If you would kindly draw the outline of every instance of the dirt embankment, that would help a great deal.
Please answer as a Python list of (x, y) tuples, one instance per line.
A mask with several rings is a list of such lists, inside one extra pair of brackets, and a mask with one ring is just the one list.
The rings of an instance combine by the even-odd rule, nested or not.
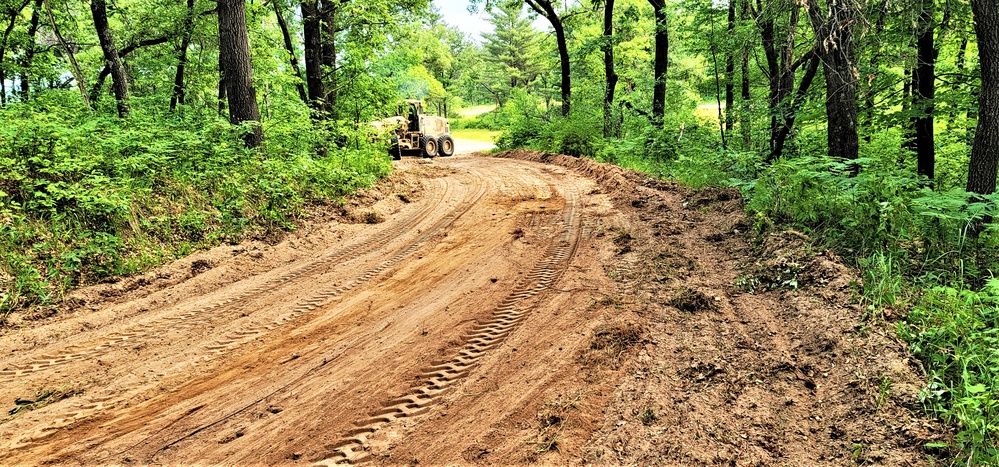
[(784, 231), (754, 246), (737, 191), (715, 189), (696, 192), (592, 161), (529, 151), (512, 151), (493, 157), (476, 156), (397, 162), (398, 174), (339, 210), (328, 210), (279, 243), (251, 242), (198, 254), (152, 273), (79, 291), (61, 312), (0, 334), (0, 382), (11, 414), (0, 422), (0, 459), (13, 464), (203, 463), (338, 464), (371, 461), (384, 464), (571, 463), (686, 465), (841, 465), (853, 463), (920, 465), (927, 456), (923, 445), (944, 435), (920, 415), (915, 395), (921, 383), (903, 347), (883, 327), (864, 322), (852, 292), (856, 278), (833, 254), (812, 249), (804, 235)]

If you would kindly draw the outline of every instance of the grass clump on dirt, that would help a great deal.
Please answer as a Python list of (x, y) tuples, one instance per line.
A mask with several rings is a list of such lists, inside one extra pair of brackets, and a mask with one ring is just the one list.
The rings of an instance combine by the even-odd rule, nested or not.
[(560, 395), (555, 399), (546, 401), (537, 415), (538, 421), (538, 434), (536, 438), (526, 443), (534, 448), (533, 452), (529, 453), (527, 461), (532, 462), (537, 461), (537, 456), (550, 451), (556, 451), (559, 447), (559, 442), (569, 422), (570, 413), (578, 407), (581, 398), (579, 394), (572, 397)]
[(262, 149), (249, 150), (241, 143), (241, 132), (210, 112), (165, 113), (136, 111), (130, 120), (94, 116), (63, 94), (43, 95), (28, 104), (14, 104), (0, 111), (0, 323), (13, 310), (54, 303), (70, 289), (116, 275), (134, 273), (208, 247), (274, 231), (293, 229), (305, 205), (336, 199), (370, 185), (391, 171), (389, 158), (374, 149), (351, 150), (327, 148), (326, 156), (315, 155), (327, 144), (322, 131), (314, 129), (306, 113), (275, 118), (265, 126), (266, 142)]
[(75, 388), (70, 385), (64, 385), (59, 387), (39, 389), (32, 399), (24, 399), (18, 398), (14, 401), (15, 407), (7, 412), (9, 416), (15, 417), (26, 412), (38, 409), (45, 406), (82, 393), (80, 389)]

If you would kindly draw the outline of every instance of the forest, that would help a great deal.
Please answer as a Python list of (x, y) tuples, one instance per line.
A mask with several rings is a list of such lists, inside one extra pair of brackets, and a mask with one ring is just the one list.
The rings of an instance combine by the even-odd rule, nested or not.
[[(727, 186), (741, 190), (756, 237), (781, 228), (798, 230), (863, 271), (855, 290), (870, 322), (889, 323), (909, 346), (928, 379), (919, 399), (926, 411), (955, 427), (952, 445), (928, 446), (971, 465), (999, 463), (999, 257), (996, 181), (999, 162), (999, 0), (471, 0), (468, 10), (486, 16), (493, 29), (478, 36), (462, 32), (429, 0), (148, 0), (0, 0), (0, 318), (12, 310), (56, 304), (69, 290), (113, 276), (135, 273), (210, 246), (292, 229), (307, 206), (336, 201), (392, 172), (386, 141), (370, 138), (367, 122), (394, 114), (399, 99), (423, 99), (434, 112), (451, 118), (451, 129), (493, 135), (500, 149), (533, 148), (620, 165), (694, 187)], [(459, 112), (468, 107), (489, 110), (471, 117)]]

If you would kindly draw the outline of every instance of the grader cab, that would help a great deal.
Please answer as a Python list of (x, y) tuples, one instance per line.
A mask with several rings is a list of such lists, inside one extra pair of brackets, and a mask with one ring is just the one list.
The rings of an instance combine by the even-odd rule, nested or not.
[(450, 134), (449, 122), (446, 118), (424, 114), (422, 101), (416, 100), (406, 100), (400, 107), (399, 116), (388, 118), (398, 124), (392, 137), (392, 142), (389, 148), (389, 152), (395, 160), (401, 159), (402, 155), (416, 153), (423, 157), (430, 158), (440, 155), (446, 157), (454, 154), (454, 142)]

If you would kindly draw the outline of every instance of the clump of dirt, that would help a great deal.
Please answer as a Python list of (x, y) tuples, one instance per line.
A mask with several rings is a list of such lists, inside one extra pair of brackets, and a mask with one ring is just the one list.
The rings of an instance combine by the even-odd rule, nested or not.
[(613, 242), (617, 247), (617, 254), (622, 255), (628, 253), (632, 251), (631, 245), (630, 245), (633, 238), (628, 232), (620, 232), (613, 238)]
[(856, 283), (855, 275), (843, 264), (841, 259), (831, 251), (818, 249), (807, 235), (793, 230), (770, 233), (756, 247), (756, 256), (746, 266), (744, 274), (739, 280), (740, 285), (749, 291), (783, 289), (792, 290), (811, 287), (827, 287), (831, 293), (848, 292), (852, 283)]
[(588, 348), (583, 350), (578, 358), (579, 362), (587, 366), (608, 366), (612, 368), (618, 368), (623, 358), (629, 350), (642, 342), (644, 331), (641, 327), (632, 323), (614, 324), (601, 325), (594, 329)]
[(384, 217), (376, 211), (356, 211), (348, 215), (348, 219), (353, 223), (373, 224), (377, 224), (384, 221)]
[[(199, 259), (191, 262), (190, 270), (191, 276), (195, 276), (200, 274), (213, 268), (214, 264), (210, 261), (203, 259)], [(149, 283), (144, 283), (143, 286)]]
[(711, 299), (703, 292), (699, 290), (683, 289), (667, 302), (671, 306), (681, 311), (691, 313), (702, 311), (717, 311), (717, 306), (715, 300)]

